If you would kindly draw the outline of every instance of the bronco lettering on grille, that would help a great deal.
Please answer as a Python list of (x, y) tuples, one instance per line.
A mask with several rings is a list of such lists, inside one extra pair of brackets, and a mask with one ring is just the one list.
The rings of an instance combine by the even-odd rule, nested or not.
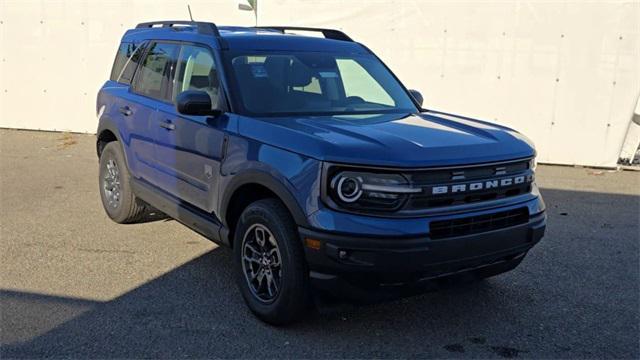
[(449, 185), (440, 185), (431, 187), (431, 195), (439, 195), (451, 193), (461, 193), (486, 189), (498, 188), (529, 183), (533, 182), (534, 177), (532, 173), (527, 175), (523, 175), (492, 180), (464, 183)]

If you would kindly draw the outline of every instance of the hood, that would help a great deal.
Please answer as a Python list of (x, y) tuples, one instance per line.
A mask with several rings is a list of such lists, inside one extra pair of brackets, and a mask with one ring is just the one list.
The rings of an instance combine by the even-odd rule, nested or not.
[(424, 167), (472, 164), (514, 159), (532, 156), (536, 153), (530, 141), (514, 130), (498, 125), (454, 115), (437, 112), (429, 112), (418, 114), (401, 114), (329, 116), (280, 117), (255, 119), (243, 117), (238, 125), (241, 134), (265, 143), (324, 161), (353, 164), (396, 167)]

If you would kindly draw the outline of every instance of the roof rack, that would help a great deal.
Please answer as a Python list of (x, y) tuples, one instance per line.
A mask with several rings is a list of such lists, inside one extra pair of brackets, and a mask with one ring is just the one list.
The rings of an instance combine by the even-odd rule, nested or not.
[(178, 20), (174, 21), (156, 21), (141, 23), (136, 26), (136, 28), (148, 28), (159, 27), (159, 25), (164, 28), (171, 28), (177, 25), (186, 25), (196, 27), (198, 33), (205, 35), (211, 35), (215, 36), (219, 38), (220, 34), (217, 27), (214, 23), (207, 22), (193, 21), (187, 21)]
[(345, 41), (354, 42), (350, 37), (340, 30), (319, 28), (301, 27), (279, 26), (258, 26), (254, 28), (260, 29), (273, 30), (283, 33), (289, 30), (307, 31), (312, 32), (321, 32), (325, 38), (329, 39)]

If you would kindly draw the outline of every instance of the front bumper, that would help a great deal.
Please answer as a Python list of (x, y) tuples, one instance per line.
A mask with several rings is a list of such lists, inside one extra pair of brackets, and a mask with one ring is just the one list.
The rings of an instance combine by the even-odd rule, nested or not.
[(435, 240), (428, 235), (413, 237), (380, 237), (334, 234), (299, 228), (303, 243), (308, 239), (320, 240), (320, 249), (315, 249), (305, 246), (306, 257), (310, 270), (310, 277), (314, 287), (344, 297), (360, 298), (376, 294), (382, 297), (401, 295), (429, 290), (434, 284), (434, 280), (455, 277), (486, 277), (513, 269), (521, 262), (525, 255), (544, 235), (547, 215), (543, 212), (529, 217), (529, 221), (518, 225), (480, 233)]

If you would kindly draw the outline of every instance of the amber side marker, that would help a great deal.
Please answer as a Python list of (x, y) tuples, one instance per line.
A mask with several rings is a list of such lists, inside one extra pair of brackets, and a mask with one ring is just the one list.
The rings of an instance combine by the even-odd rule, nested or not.
[(321, 241), (319, 240), (307, 238), (305, 238), (305, 243), (308, 248), (316, 250), (320, 250), (321, 246)]

